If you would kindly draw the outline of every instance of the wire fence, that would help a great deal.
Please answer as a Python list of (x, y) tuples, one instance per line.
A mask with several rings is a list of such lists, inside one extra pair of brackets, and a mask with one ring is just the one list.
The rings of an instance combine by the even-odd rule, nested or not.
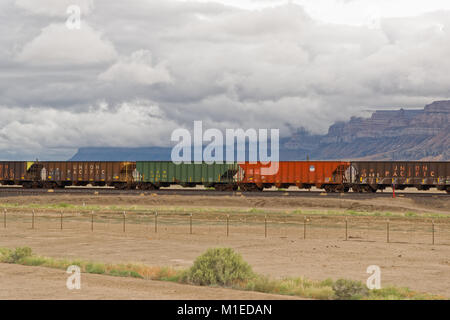
[(9, 211), (4, 209), (0, 229), (10, 229), (88, 232), (104, 232), (114, 234), (132, 234), (137, 235), (168, 234), (213, 235), (220, 237), (249, 237), (272, 238), (321, 239), (355, 241), (366, 241), (375, 242), (450, 245), (450, 219), (404, 218), (388, 218), (369, 216), (322, 216), (242, 214), (167, 213), (150, 212), (72, 212), (68, 211), (52, 212), (43, 210), (21, 211)]

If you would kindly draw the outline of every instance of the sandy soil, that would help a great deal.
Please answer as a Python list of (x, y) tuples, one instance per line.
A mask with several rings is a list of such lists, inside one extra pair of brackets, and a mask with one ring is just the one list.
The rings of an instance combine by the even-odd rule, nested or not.
[[(406, 220), (391, 225), (391, 243), (386, 243), (385, 222), (370, 218), (366, 221), (367, 228), (349, 223), (349, 241), (345, 241), (342, 221), (338, 228), (312, 217), (314, 225), (308, 225), (307, 239), (303, 239), (303, 226), (299, 224), (268, 224), (268, 238), (264, 238), (264, 224), (232, 221), (227, 238), (225, 222), (217, 220), (213, 223), (194, 222), (193, 234), (189, 234), (189, 225), (187, 221), (183, 223), (166, 221), (161, 217), (158, 233), (154, 232), (152, 220), (145, 224), (129, 224), (124, 233), (119, 219), (116, 223), (96, 222), (94, 232), (90, 231), (90, 222), (82, 220), (66, 221), (63, 230), (59, 230), (59, 220), (36, 220), (36, 229), (30, 230), (29, 221), (23, 222), (12, 219), (5, 230), (0, 224), (0, 247), (30, 246), (36, 254), (58, 258), (77, 258), (105, 262), (139, 262), (155, 266), (190, 267), (197, 256), (210, 247), (233, 247), (251, 264), (255, 271), (275, 277), (298, 276), (321, 280), (328, 278), (346, 278), (366, 281), (368, 275), (365, 271), (369, 265), (379, 265), (382, 272), (382, 286), (393, 285), (410, 287), (415, 290), (450, 296), (450, 227), (442, 225), (436, 227), (436, 245), (431, 245), (430, 225), (423, 227), (413, 221)], [(205, 207), (267, 208), (275, 210), (321, 208), (327, 210), (384, 210), (395, 208), (400, 212), (449, 212), (449, 202), (445, 199), (390, 199), (356, 200), (317, 198), (284, 199), (232, 197), (171, 197), (163, 196), (125, 197), (65, 196), (10, 198), (5, 200), (14, 203), (78, 203), (85, 201), (90, 205), (125, 205)], [(216, 297), (202, 291), (210, 288), (195, 288), (197, 293), (170, 288), (174, 285), (149, 282), (133, 289), (138, 279), (113, 279), (93, 281), (93, 293), (80, 294), (82, 298), (157, 298), (172, 299)], [(3, 288), (15, 293), (14, 298), (36, 297), (47, 294), (57, 298), (59, 293), (44, 289), (32, 297), (27, 290), (21, 290), (20, 274), (14, 275), (15, 266), (0, 266), (0, 278)], [(53, 282), (66, 277), (64, 273), (58, 276), (58, 271), (38, 270), (46, 274), (39, 283)], [(145, 287), (162, 286), (160, 295), (148, 295)], [(102, 285), (109, 289), (102, 294)], [(104, 276), (92, 276), (93, 280)], [(130, 280), (130, 289), (126, 286)]]
[(135, 299), (191, 300), (251, 300), (255, 299), (262, 300), (295, 299), (294, 297), (290, 297), (218, 288), (190, 286), (167, 282), (115, 277), (101, 275), (87, 274), (81, 274), (81, 290), (68, 290), (66, 284), (68, 275), (62, 270), (38, 267), (31, 267), (16, 265), (0, 264), (0, 299), (68, 299), (72, 300), (85, 299), (112, 299), (116, 300)]
[(450, 296), (450, 245), (442, 245), (394, 243), (359, 241), (349, 241), (330, 239), (302, 239), (299, 232), (294, 236), (286, 236), (282, 233), (274, 234), (275, 230), (270, 230), (270, 236), (266, 240), (263, 234), (257, 235), (247, 229), (241, 230), (234, 226), (228, 239), (223, 231), (213, 230), (200, 234), (190, 234), (173, 233), (161, 227), (157, 235), (151, 232), (146, 236), (133, 230), (131, 225), (126, 233), (101, 230), (90, 231), (75, 230), (19, 230), (11, 227), (0, 232), (0, 244), (7, 247), (30, 246), (36, 254), (60, 258), (80, 258), (88, 260), (107, 262), (138, 262), (156, 266), (190, 267), (194, 259), (210, 247), (233, 247), (253, 266), (255, 271), (276, 277), (291, 276), (305, 276), (309, 278), (321, 280), (328, 278), (347, 278), (365, 281), (367, 279), (366, 268), (370, 265), (379, 265), (382, 271), (382, 285), (408, 286), (412, 289)]

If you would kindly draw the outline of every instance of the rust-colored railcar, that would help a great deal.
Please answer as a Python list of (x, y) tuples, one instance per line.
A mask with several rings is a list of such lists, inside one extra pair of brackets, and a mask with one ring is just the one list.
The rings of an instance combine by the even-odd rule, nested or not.
[(135, 162), (97, 162), (93, 161), (73, 162), (67, 162), (47, 161), (37, 162), (0, 162), (0, 179), (2, 184), (18, 185), (22, 185), (27, 188), (40, 188), (38, 187), (50, 188), (70, 186), (85, 186), (89, 184), (96, 186), (113, 186), (120, 188), (133, 187), (136, 173), (136, 166)]
[(242, 190), (260, 190), (274, 186), (281, 188), (286, 188), (290, 186), (296, 186), (299, 188), (310, 188), (313, 186), (324, 189), (328, 192), (341, 191), (348, 191), (346, 176), (346, 172), (350, 166), (350, 162), (334, 161), (288, 161), (284, 162), (273, 162), (267, 166), (260, 163), (239, 163), (240, 168), (237, 179)]
[(419, 190), (426, 190), (435, 187), (439, 190), (445, 190), (450, 191), (450, 162), (436, 161), (352, 161), (351, 179), (354, 191), (361, 192), (361, 191), (372, 192), (390, 187), (394, 185), (396, 189), (402, 190), (408, 187), (415, 187)]

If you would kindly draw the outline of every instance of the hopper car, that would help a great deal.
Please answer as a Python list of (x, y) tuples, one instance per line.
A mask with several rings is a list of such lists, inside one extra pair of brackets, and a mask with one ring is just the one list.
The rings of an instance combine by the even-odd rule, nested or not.
[(351, 189), (355, 192), (375, 192), (392, 186), (398, 190), (413, 187), (423, 191), (435, 188), (450, 193), (450, 162), (446, 161), (284, 161), (275, 163), (277, 168), (273, 173), (267, 170), (271, 165), (247, 162), (225, 163), (189, 163), (175, 164), (169, 161), (110, 162), (106, 161), (2, 161), (0, 165), (0, 185), (19, 185), (25, 188), (63, 188), (67, 186), (110, 186), (119, 189), (132, 189), (153, 190), (174, 185), (193, 187), (200, 185), (222, 191), (231, 191), (240, 189), (244, 191), (261, 191), (268, 187), (287, 188), (293, 186), (307, 189), (314, 187), (330, 192), (347, 192)]

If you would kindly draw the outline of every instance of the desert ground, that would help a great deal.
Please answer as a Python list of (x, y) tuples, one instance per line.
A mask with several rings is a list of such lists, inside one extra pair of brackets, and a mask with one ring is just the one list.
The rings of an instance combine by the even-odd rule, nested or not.
[[(8, 210), (6, 228), (0, 223), (0, 247), (30, 246), (36, 254), (57, 258), (76, 258), (108, 263), (137, 262), (152, 266), (190, 267), (197, 256), (212, 247), (231, 247), (241, 254), (256, 272), (274, 277), (301, 276), (317, 280), (345, 278), (366, 281), (369, 275), (365, 272), (369, 265), (378, 265), (381, 269), (382, 286), (392, 285), (409, 287), (414, 290), (450, 297), (450, 222), (446, 215), (450, 212), (450, 198), (374, 198), (370, 200), (352, 200), (343, 198), (277, 198), (234, 196), (171, 196), (150, 194), (143, 196), (52, 195), (2, 198), (0, 204)], [(1, 299), (66, 299), (274, 299), (280, 296), (213, 288), (197, 287), (145, 280), (82, 274), (82, 290), (74, 294), (65, 288), (65, 271), (42, 268), (0, 264)], [(388, 220), (390, 224), (389, 244), (386, 239), (386, 224)], [(435, 244), (431, 242), (433, 221)], [(156, 230), (154, 214), (157, 210), (158, 214)], [(60, 215), (62, 211), (64, 220), (62, 230)], [(36, 211), (32, 226), (32, 210)], [(127, 212), (125, 221), (122, 210)]]
[(241, 291), (229, 289), (192, 286), (160, 281), (143, 280), (130, 278), (125, 278), (91, 274), (83, 274), (81, 290), (68, 290), (65, 285), (68, 276), (65, 271), (46, 268), (16, 265), (0, 264), (0, 283), (2, 284), (0, 292), (0, 299), (55, 299), (72, 300), (95, 299), (110, 299), (119, 300), (140, 299), (189, 300), (193, 299), (200, 300), (204, 299), (251, 300), (255, 299), (262, 300), (297, 299), (294, 297)]

